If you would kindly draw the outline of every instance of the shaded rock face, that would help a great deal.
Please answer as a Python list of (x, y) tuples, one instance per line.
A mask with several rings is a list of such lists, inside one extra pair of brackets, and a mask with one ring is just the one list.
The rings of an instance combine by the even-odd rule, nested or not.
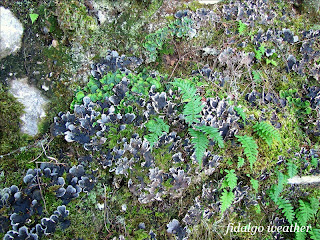
[(23, 124), (21, 128), (22, 132), (32, 136), (35, 136), (38, 132), (38, 124), (41, 118), (45, 117), (45, 113), (44, 108), (45, 104), (49, 101), (43, 96), (42, 96), (40, 91), (36, 88), (28, 84), (26, 77), (22, 79), (15, 79), (11, 81), (10, 86), (10, 91), (18, 100), (20, 102), (24, 105), (24, 113), (21, 118)]
[(215, 4), (221, 1), (222, 0), (199, 0), (199, 3), (204, 4)]
[(21, 40), (23, 33), (23, 27), (19, 20), (14, 16), (10, 10), (3, 8), (5, 7), (0, 7), (0, 59), (1, 59), (11, 54), (15, 53), (20, 49), (21, 45)]

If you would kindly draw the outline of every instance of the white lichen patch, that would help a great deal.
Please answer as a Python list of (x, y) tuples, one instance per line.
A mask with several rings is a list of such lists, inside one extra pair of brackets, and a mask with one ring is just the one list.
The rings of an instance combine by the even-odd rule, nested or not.
[(204, 4), (216, 4), (222, 0), (199, 0), (199, 3)]
[(0, 59), (1, 59), (11, 54), (15, 53), (20, 49), (21, 45), (21, 38), (23, 34), (23, 27), (19, 20), (15, 17), (9, 9), (5, 9), (4, 7), (0, 7)]
[(29, 135), (34, 136), (38, 133), (38, 124), (41, 118), (45, 117), (45, 112), (44, 107), (48, 101), (41, 93), (37, 88), (28, 84), (28, 78), (23, 78), (21, 79), (15, 79), (11, 81), (10, 86), (10, 92), (13, 96), (17, 98), (18, 101), (24, 105), (24, 113), (21, 118), (23, 123), (21, 127), (21, 131)]
[(291, 184), (311, 184), (320, 183), (320, 176), (306, 176), (298, 177), (300, 176), (295, 176), (293, 177), (288, 179), (288, 183)]

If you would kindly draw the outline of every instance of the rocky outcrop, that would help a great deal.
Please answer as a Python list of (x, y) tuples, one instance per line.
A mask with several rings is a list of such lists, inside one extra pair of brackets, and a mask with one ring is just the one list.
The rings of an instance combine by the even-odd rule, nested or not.
[(10, 86), (10, 91), (18, 100), (20, 102), (24, 105), (24, 113), (21, 118), (23, 124), (21, 128), (21, 132), (34, 136), (38, 133), (38, 124), (41, 118), (45, 116), (44, 106), (49, 101), (43, 96), (42, 96), (40, 91), (36, 88), (32, 86), (27, 83), (27, 77), (22, 79), (15, 79), (11, 81)]
[(5, 7), (0, 7), (0, 59), (1, 59), (11, 54), (15, 53), (20, 49), (21, 45), (21, 40), (23, 33), (23, 27), (19, 20), (14, 16), (10, 10), (3, 8)]

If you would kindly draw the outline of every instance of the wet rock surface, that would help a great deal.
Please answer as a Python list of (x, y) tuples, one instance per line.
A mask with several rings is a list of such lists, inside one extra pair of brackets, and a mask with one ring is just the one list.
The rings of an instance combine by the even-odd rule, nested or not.
[(20, 50), (21, 44), (21, 40), (23, 33), (23, 27), (19, 20), (17, 19), (9, 9), (5, 9), (5, 8), (1, 6), (0, 9), (0, 60), (11, 54), (15, 53)]
[(44, 107), (48, 101), (41, 93), (37, 88), (28, 84), (28, 78), (24, 78), (22, 79), (15, 79), (10, 82), (11, 87), (10, 91), (18, 100), (20, 102), (24, 105), (24, 113), (21, 118), (23, 124), (21, 128), (22, 132), (32, 136), (35, 136), (38, 132), (38, 124), (41, 119), (45, 117), (45, 112)]

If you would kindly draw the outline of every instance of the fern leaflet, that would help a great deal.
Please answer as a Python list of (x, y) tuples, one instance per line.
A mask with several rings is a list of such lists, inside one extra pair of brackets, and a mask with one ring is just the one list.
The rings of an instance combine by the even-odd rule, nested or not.
[(298, 231), (296, 232), (295, 233), (295, 240), (305, 240), (306, 238), (306, 232), (302, 232)]
[(180, 89), (182, 96), (184, 102), (188, 102), (196, 96), (197, 89), (196, 88), (190, 81), (186, 81), (181, 79), (175, 79), (175, 82), (171, 82), (172, 85), (177, 87), (180, 88)]
[(278, 64), (275, 60), (271, 59), (266, 59), (266, 63), (269, 64), (271, 64), (275, 66), (278, 66)]
[(256, 191), (258, 191), (259, 185), (259, 181), (255, 179), (251, 178), (250, 181), (251, 184), (253, 189)]
[(216, 141), (220, 148), (224, 148), (224, 142), (222, 136), (220, 134), (218, 129), (210, 126), (197, 126), (196, 128), (202, 131), (207, 134), (211, 138), (215, 141)]
[(265, 51), (265, 47), (261, 44), (259, 48), (258, 49), (257, 51), (255, 48), (254, 52), (255, 50), (255, 56), (257, 59), (261, 61), (263, 54), (264, 56)]
[(313, 211), (310, 206), (310, 204), (302, 200), (299, 200), (299, 205), (300, 205), (298, 210), (296, 214), (297, 220), (300, 225), (301, 226), (305, 226), (309, 220), (313, 218)]
[(253, 70), (252, 72), (253, 76), (253, 80), (254, 79), (256, 83), (260, 83), (262, 79), (261, 80), (261, 75), (259, 70)]
[(310, 234), (310, 238), (313, 240), (320, 240), (320, 229), (316, 229), (314, 228), (309, 232)]
[(160, 118), (158, 118), (154, 120), (149, 120), (146, 124), (146, 126), (151, 133), (145, 136), (145, 137), (148, 141), (150, 145), (151, 150), (152, 149), (154, 145), (159, 139), (159, 137), (163, 135), (164, 132), (168, 133), (169, 131), (169, 126)]
[(190, 128), (189, 130), (189, 134), (192, 136), (191, 143), (194, 144), (196, 158), (200, 165), (201, 165), (203, 155), (207, 148), (209, 143), (209, 141), (205, 135), (202, 132), (194, 130), (195, 129)]
[(238, 30), (239, 34), (243, 34), (247, 27), (247, 25), (240, 20), (238, 22)]
[(230, 170), (225, 170), (225, 171), (227, 174), (224, 181), (223, 180), (222, 188), (229, 187), (231, 191), (232, 190), (237, 186), (237, 175), (235, 174), (235, 170), (234, 169)]
[(238, 157), (238, 163), (237, 168), (241, 168), (244, 164), (245, 161), (244, 158)]
[(286, 179), (285, 175), (284, 175), (280, 172), (278, 172), (278, 183), (277, 185), (273, 185), (272, 188), (272, 192), (270, 194), (271, 199), (276, 203), (277, 203), (279, 197), (283, 190), (284, 184), (286, 184), (287, 179)]
[(280, 196), (277, 200), (276, 204), (278, 205), (281, 210), (282, 208), (282, 213), (284, 213), (284, 215), (290, 224), (292, 224), (294, 219), (295, 215), (293, 207), (290, 202), (290, 201), (281, 197)]
[(235, 110), (239, 116), (243, 119), (244, 123), (245, 126), (246, 122), (245, 124), (246, 119), (246, 114), (243, 110), (242, 108), (238, 107), (234, 107)]
[(268, 145), (271, 146), (274, 140), (281, 142), (281, 137), (278, 131), (270, 124), (266, 122), (262, 122), (255, 124), (253, 127), (254, 130), (261, 138), (265, 140)]
[(319, 205), (319, 200), (316, 198), (312, 197), (310, 200), (311, 211), (312, 209), (313, 211), (313, 215), (316, 215), (319, 209), (320, 203)]
[(297, 176), (298, 170), (297, 171), (298, 167), (291, 161), (287, 163), (288, 169), (288, 176), (291, 178), (295, 176), (296, 174)]
[(196, 97), (196, 98), (186, 104), (184, 108), (183, 113), (185, 116), (185, 121), (190, 125), (194, 123), (199, 123), (198, 117), (199, 118), (201, 117), (200, 113), (202, 110), (204, 106), (201, 101), (201, 99), (200, 97)]
[(222, 194), (220, 202), (221, 202), (221, 204), (220, 211), (221, 209), (221, 214), (227, 209), (230, 207), (233, 201), (235, 196), (234, 195), (232, 191), (228, 192), (225, 188)]
[(253, 167), (253, 163), (257, 160), (258, 152), (258, 147), (255, 141), (252, 137), (244, 135), (245, 136), (241, 136), (237, 135), (236, 136), (244, 149), (244, 153), (248, 159), (249, 160), (251, 171)]

